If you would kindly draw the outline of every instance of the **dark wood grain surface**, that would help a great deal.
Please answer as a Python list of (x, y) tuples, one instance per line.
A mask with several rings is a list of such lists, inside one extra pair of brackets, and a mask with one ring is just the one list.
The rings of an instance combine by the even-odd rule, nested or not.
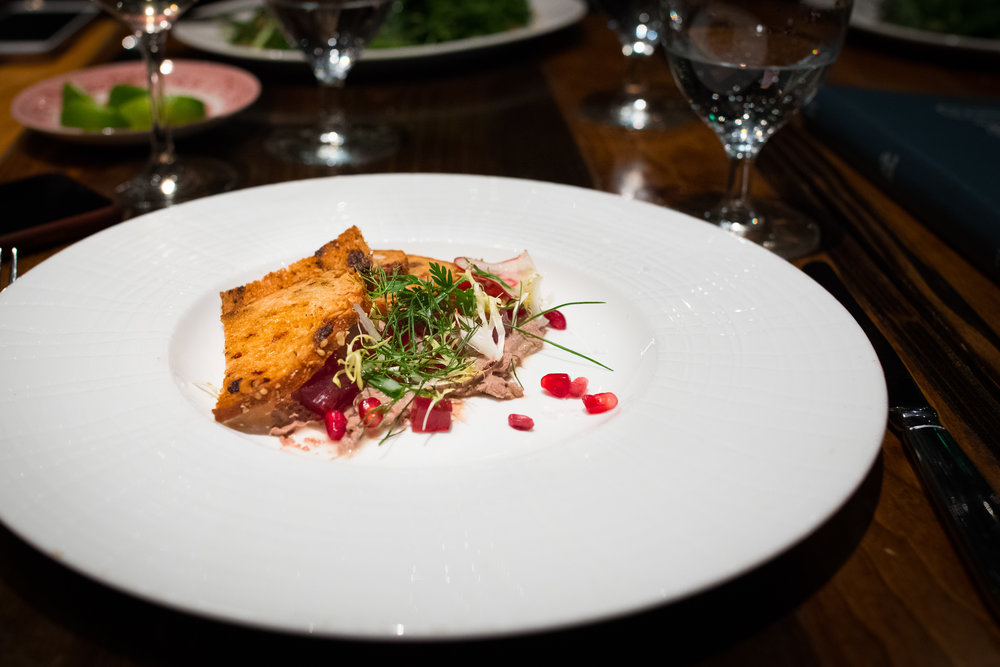
[[(251, 662), (305, 664), (378, 659), (468, 661), (487, 657), (573, 660), (605, 649), (632, 661), (652, 659), (665, 664), (757, 665), (1000, 665), (1000, 623), (988, 612), (938, 520), (897, 438), (887, 431), (881, 455), (860, 488), (834, 517), (789, 552), (736, 580), (679, 603), (590, 626), (532, 636), (456, 644), (373, 644), (286, 636), (195, 617), (142, 601), (75, 574), (0, 527), (0, 665), (159, 665)], [(579, 112), (586, 95), (616, 86), (623, 69), (616, 39), (594, 15), (568, 30), (515, 48), (421, 63), (359, 67), (348, 82), (350, 111), (396, 124), (405, 140), (396, 154), (365, 172), (444, 172), (505, 175), (591, 187), (692, 212), (722, 189), (726, 162), (716, 137), (693, 116), (669, 129), (637, 131), (601, 126)], [(762, 153), (754, 189), (762, 197), (779, 197), (811, 213), (823, 226), (824, 246), (813, 258), (830, 263), (897, 349), (951, 430), (996, 489), (1000, 480), (1000, 289), (858, 172), (800, 121), (782, 130)], [(316, 92), (306, 69), (257, 67), (265, 91), (255, 107), (213, 132), (178, 144), (180, 153), (220, 155), (239, 167), (242, 187), (347, 172), (291, 165), (271, 158), (260, 145), (274, 126), (310, 114)], [(1000, 64), (964, 54), (931, 53), (853, 33), (831, 76), (832, 82), (895, 90), (1000, 96)], [(75, 146), (30, 133), (17, 134), (0, 157), (0, 183), (51, 170), (65, 173), (107, 194), (143, 163), (145, 149), (98, 149)], [(74, 57), (60, 56), (67, 69), (122, 56), (117, 49), (90, 46)], [(664, 61), (653, 61), (648, 71), (656, 86), (677, 95)], [(22, 257), (24, 271), (59, 249), (47, 248)], [(23, 64), (0, 61), (0, 75), (29, 72)], [(171, 44), (175, 56), (207, 57)]]

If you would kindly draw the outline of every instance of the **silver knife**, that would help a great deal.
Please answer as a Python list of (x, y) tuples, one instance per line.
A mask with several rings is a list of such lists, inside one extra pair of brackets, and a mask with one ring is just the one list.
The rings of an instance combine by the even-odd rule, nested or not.
[(811, 262), (804, 267), (805, 272), (835, 297), (854, 317), (870, 339), (883, 368), (889, 395), (889, 425), (900, 437), (933, 505), (939, 514), (973, 578), (978, 584), (984, 600), (993, 614), (1000, 620), (1000, 499), (958, 444), (940, 422), (936, 411), (931, 407), (901, 360), (885, 338), (850, 294), (830, 266), (820, 262)]

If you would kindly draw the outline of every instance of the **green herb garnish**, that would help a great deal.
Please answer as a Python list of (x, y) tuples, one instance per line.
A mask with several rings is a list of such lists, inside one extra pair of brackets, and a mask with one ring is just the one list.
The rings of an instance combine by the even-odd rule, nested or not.
[[(471, 335), (478, 326), (464, 323), (476, 315), (476, 296), (474, 290), (461, 287), (450, 270), (438, 264), (430, 264), (428, 280), (397, 273), (388, 274), (380, 266), (373, 269), (368, 294), (373, 306), (368, 316), (380, 331), (363, 333), (354, 366), (354, 376), (359, 372), (364, 383), (378, 387), (388, 387), (400, 396), (408, 390), (418, 393), (439, 384), (458, 384), (476, 375), (469, 342)], [(345, 371), (351, 376), (352, 354), (348, 354)]]
[(341, 369), (334, 378), (336, 383), (349, 382), (378, 389), (395, 402), (407, 396), (422, 395), (439, 400), (484, 371), (484, 365), (501, 359), (508, 329), (549, 344), (606, 368), (604, 364), (540, 336), (525, 328), (526, 324), (550, 311), (570, 305), (602, 303), (594, 301), (569, 302), (543, 311), (533, 306), (537, 299), (533, 292), (536, 276), (522, 280), (516, 292), (490, 295), (484, 287), (497, 283), (509, 286), (499, 276), (472, 265), (457, 277), (449, 268), (437, 263), (429, 263), (429, 278), (423, 279), (409, 274), (389, 273), (377, 265), (365, 279), (371, 309), (361, 317), (361, 333), (349, 344)]

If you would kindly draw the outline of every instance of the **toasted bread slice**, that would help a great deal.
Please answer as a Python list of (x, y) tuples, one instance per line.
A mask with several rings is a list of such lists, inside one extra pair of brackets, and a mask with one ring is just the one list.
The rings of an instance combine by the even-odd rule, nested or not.
[(282, 269), (275, 271), (252, 283), (234, 288), (222, 293), (222, 313), (223, 317), (241, 307), (300, 281), (312, 278), (325, 271), (333, 271), (337, 275), (350, 271), (356, 271), (370, 266), (372, 253), (358, 228), (353, 226), (320, 248), (311, 256), (297, 261)]
[[(360, 274), (371, 268), (372, 253), (357, 227), (352, 227), (308, 257), (267, 275), (257, 281), (222, 293), (221, 319), (224, 327), (226, 367), (223, 383), (214, 412), (216, 420), (234, 428), (253, 433), (267, 433), (273, 426), (282, 425), (302, 410), (293, 395), (325, 362), (330, 355), (338, 353), (346, 344), (349, 330), (358, 322), (354, 304), (365, 306), (366, 293)], [(381, 260), (392, 264), (394, 270), (404, 269), (405, 254), (389, 253)]]

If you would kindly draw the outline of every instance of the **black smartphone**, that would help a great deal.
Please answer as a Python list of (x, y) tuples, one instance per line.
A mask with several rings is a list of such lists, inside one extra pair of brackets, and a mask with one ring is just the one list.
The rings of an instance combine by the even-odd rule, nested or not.
[(55, 51), (92, 19), (100, 11), (90, 0), (15, 0), (0, 3), (0, 55), (32, 55), (49, 53)]
[(61, 173), (47, 173), (0, 184), (0, 247), (15, 247), (25, 250), (52, 246), (78, 239), (122, 220), (122, 211), (111, 199)]

